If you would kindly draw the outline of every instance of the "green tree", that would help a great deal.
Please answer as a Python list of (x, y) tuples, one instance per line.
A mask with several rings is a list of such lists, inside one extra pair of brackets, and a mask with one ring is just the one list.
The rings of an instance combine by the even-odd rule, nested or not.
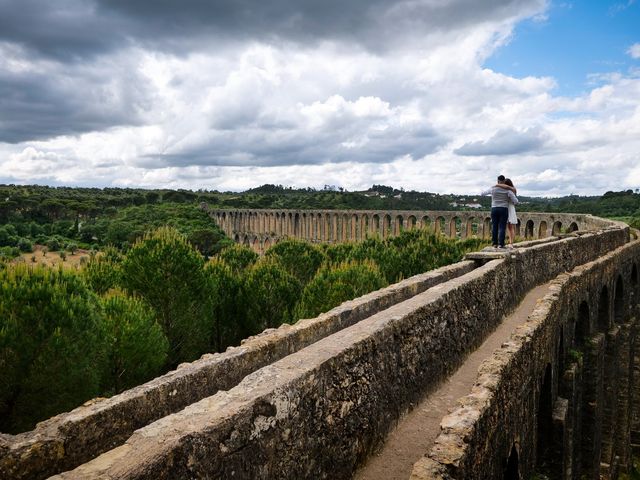
[(256, 333), (266, 328), (274, 328), (291, 321), (293, 308), (301, 292), (300, 282), (275, 261), (265, 258), (252, 266), (248, 273), (245, 281), (244, 296), (246, 304), (248, 321)]
[(205, 265), (205, 275), (207, 283), (207, 308), (211, 321), (211, 346), (214, 351), (223, 352), (227, 346), (238, 344), (244, 338), (255, 333), (247, 322), (245, 304), (242, 299), (242, 279), (224, 262), (214, 257)]
[(203, 228), (192, 231), (188, 236), (189, 242), (203, 255), (209, 257), (217, 254), (225, 247), (234, 244), (231, 240), (227, 238), (221, 230), (210, 228)]
[(249, 248), (238, 244), (234, 244), (225, 248), (218, 254), (218, 258), (223, 261), (232, 268), (233, 271), (239, 274), (243, 272), (254, 264), (258, 260), (259, 256), (258, 254)]
[(139, 295), (148, 302), (156, 312), (157, 319), (169, 341), (170, 349), (167, 362), (169, 367), (175, 367), (178, 363), (193, 360), (206, 351), (209, 341), (205, 296), (206, 284), (204, 273), (204, 259), (188, 242), (184, 236), (171, 227), (162, 227), (152, 232), (148, 233), (131, 248), (122, 264), (122, 285), (129, 293)]
[(294, 310), (294, 319), (312, 318), (335, 307), (343, 302), (363, 295), (386, 286), (387, 283), (376, 264), (370, 261), (358, 262), (351, 261), (337, 265), (326, 265), (320, 269), (316, 275), (307, 285), (304, 289), (300, 299)]
[(399, 281), (406, 276), (403, 267), (402, 252), (394, 245), (388, 241), (384, 241), (375, 236), (355, 245), (348, 258), (349, 260), (364, 261), (371, 260), (379, 267), (381, 273), (388, 283), (393, 283)]
[(59, 251), (62, 247), (63, 242), (61, 238), (58, 236), (53, 236), (49, 238), (48, 238), (46, 242), (46, 245), (49, 251)]
[(17, 243), (17, 246), (21, 252), (29, 253), (33, 252), (33, 245), (31, 241), (29, 239), (25, 238), (20, 238)]
[(10, 225), (0, 226), (0, 246), (14, 246), (18, 243), (19, 239), (17, 235), (16, 230), (12, 225), (8, 224)]
[(121, 264), (124, 257), (115, 247), (106, 247), (103, 252), (96, 254), (92, 254), (89, 261), (82, 270), (82, 272), (87, 282), (96, 293), (103, 294), (111, 289), (121, 285)]
[(311, 280), (325, 259), (325, 257), (321, 249), (306, 241), (294, 239), (288, 239), (279, 242), (267, 250), (266, 257), (273, 259), (285, 268), (288, 272), (294, 276), (304, 285)]
[(333, 263), (340, 263), (348, 261), (357, 245), (356, 243), (348, 243), (327, 244), (323, 244), (322, 247), (328, 262)]
[(102, 382), (104, 393), (109, 394), (117, 393), (142, 383), (158, 375), (166, 360), (169, 345), (166, 337), (155, 319), (155, 312), (145, 303), (139, 299), (128, 297), (121, 291), (112, 290), (102, 301), (105, 325), (108, 342), (108, 350), (106, 371)]
[(98, 299), (75, 272), (64, 269), (51, 269), (40, 266), (33, 267), (20, 264), (0, 270), (0, 432), (18, 432), (32, 428), (36, 422), (76, 406), (99, 393), (101, 375), (103, 371), (106, 345)]

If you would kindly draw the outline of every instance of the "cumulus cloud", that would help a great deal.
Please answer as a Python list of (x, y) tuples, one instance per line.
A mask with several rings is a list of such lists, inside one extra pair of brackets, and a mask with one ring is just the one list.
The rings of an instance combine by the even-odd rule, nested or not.
[[(633, 73), (599, 76), (590, 90), (571, 99), (555, 95), (556, 80), (549, 77), (516, 78), (482, 67), (484, 60), (508, 41), (518, 20), (545, 15), (547, 4), (543, 0), (439, 1), (427, 0), (328, 2), (269, 1), (142, 1), (61, 0), (56, 2), (0, 0), (0, 181), (14, 183), (41, 182), (50, 184), (243, 189), (266, 183), (316, 187), (329, 183), (356, 190), (378, 183), (439, 192), (479, 193), (500, 172), (509, 173), (524, 194), (586, 193), (633, 187), (640, 161), (640, 79)], [(615, 165), (616, 177), (604, 174)]]
[(112, 58), (90, 64), (65, 65), (49, 62), (29, 62), (25, 60), (24, 51), (0, 46), (0, 142), (15, 143), (106, 129), (118, 125), (136, 125), (144, 122), (144, 112), (150, 108), (151, 99), (148, 94), (146, 79), (138, 73), (135, 65), (128, 56)]
[(520, 131), (510, 128), (497, 131), (490, 139), (466, 143), (460, 147), (454, 150), (454, 154), (469, 156), (498, 155), (513, 155), (532, 151), (536, 150), (545, 145), (549, 137), (546, 133), (539, 128), (530, 128), (524, 131)]
[(640, 43), (636, 43), (632, 45), (631, 45), (627, 51), (627, 52), (632, 58), (636, 59), (640, 59)]
[(403, 0), (392, 2), (381, 0), (354, 0), (347, 2), (333, 0), (300, 2), (295, 0), (241, 0), (189, 0), (184, 2), (149, 0), (63, 0), (52, 2), (45, 0), (22, 0), (18, 9), (14, 0), (0, 0), (0, 39), (25, 46), (40, 54), (70, 60), (98, 54), (135, 43), (157, 49), (179, 52), (220, 42), (241, 43), (258, 41), (264, 43), (291, 42), (316, 45), (324, 41), (355, 45), (377, 51), (406, 46), (407, 41), (420, 42), (425, 46), (434, 41), (442, 41), (442, 34), (487, 21), (498, 22), (534, 14), (544, 6), (544, 0), (451, 0), (443, 3), (430, 0)]

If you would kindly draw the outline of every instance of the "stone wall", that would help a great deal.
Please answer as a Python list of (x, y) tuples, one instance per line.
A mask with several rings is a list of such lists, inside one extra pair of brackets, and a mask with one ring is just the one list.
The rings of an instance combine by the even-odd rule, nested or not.
[[(440, 284), (308, 346), (249, 375), (235, 387), (206, 398), (137, 431), (126, 443), (58, 478), (348, 478), (380, 444), (401, 414), (445, 379), (519, 301), (527, 290), (624, 245), (628, 238), (627, 229), (613, 228), (518, 249), (507, 257), (493, 260), (461, 276)], [(535, 377), (522, 376), (523, 385)]]
[[(508, 342), (479, 368), (478, 380), (471, 393), (459, 401), (460, 407), (442, 420), (442, 432), (431, 452), (414, 466), (412, 480), (459, 479), (529, 478), (535, 473), (545, 473), (552, 479), (597, 478), (614, 478), (630, 464), (631, 431), (637, 432), (638, 424), (632, 425), (638, 411), (634, 356), (638, 350), (639, 287), (637, 270), (640, 263), (640, 242), (636, 241), (559, 277), (552, 286), (552, 291), (536, 309), (525, 324), (519, 327)], [(544, 410), (545, 395), (552, 401), (551, 415)], [(550, 447), (547, 451), (539, 446), (545, 444)]]
[(467, 273), (477, 267), (474, 261), (464, 261), (419, 275), (347, 302), (313, 319), (302, 320), (293, 325), (284, 325), (245, 340), (240, 347), (232, 348), (221, 354), (206, 355), (196, 362), (182, 365), (176, 370), (108, 399), (97, 399), (68, 413), (61, 414), (37, 425), (35, 430), (14, 436), (0, 434), (0, 478), (41, 478), (70, 469), (124, 442), (135, 430), (201, 399), (235, 386), (248, 374), (325, 337), (438, 284)]

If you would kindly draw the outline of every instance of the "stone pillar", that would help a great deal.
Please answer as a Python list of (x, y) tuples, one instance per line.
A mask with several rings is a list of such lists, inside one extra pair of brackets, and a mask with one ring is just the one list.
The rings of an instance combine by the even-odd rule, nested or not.
[(582, 461), (580, 474), (587, 480), (599, 480), (601, 451), (603, 403), (603, 387), (605, 348), (605, 337), (603, 333), (598, 333), (586, 342), (584, 353), (584, 374), (582, 406), (582, 430), (581, 455)]
[(631, 361), (633, 357), (633, 336), (635, 320), (633, 320), (621, 326), (618, 356), (619, 386), (617, 396), (617, 409), (618, 413), (614, 429), (614, 452), (620, 459), (620, 464), (622, 472), (628, 472), (631, 463), (630, 436), (631, 403), (633, 388), (633, 366)]
[(376, 214), (371, 216), (369, 226), (369, 230), (372, 235), (376, 235), (380, 237), (381, 235), (379, 229), (380, 231), (380, 218), (379, 214)]
[(564, 476), (562, 478), (568, 480), (578, 480), (581, 460), (581, 443), (582, 427), (581, 423), (582, 409), (583, 359), (578, 357), (572, 364), (569, 364), (561, 378), (559, 389), (559, 394), (563, 397), (567, 399), (568, 405), (566, 421), (566, 436), (563, 472)]
[(631, 447), (633, 456), (640, 456), (640, 326), (638, 320), (634, 318), (631, 335), (631, 344), (630, 359), (632, 359), (632, 363), (631, 367), (632, 371), (631, 407), (630, 424)]
[(616, 325), (608, 331), (606, 337), (603, 387), (604, 395), (603, 399), (602, 422), (602, 442), (601, 463), (611, 465), (613, 461), (614, 453), (614, 429), (618, 415), (616, 398), (618, 394), (618, 345), (620, 334), (620, 327)]
[(472, 220), (468, 218), (466, 218), (462, 220), (461, 227), (461, 239), (465, 239), (469, 238), (473, 236), (472, 225)]
[(552, 416), (552, 430), (551, 434), (552, 442), (548, 450), (549, 480), (566, 480), (566, 475), (567, 467), (570, 461), (571, 444), (569, 422), (569, 403), (567, 399), (559, 397), (555, 400)]
[(347, 241), (348, 237), (348, 231), (349, 233), (348, 224), (349, 220), (343, 212), (340, 217), (341, 234), (340, 235), (341, 241), (343, 242)]
[(358, 216), (359, 232), (359, 236), (358, 240), (362, 241), (366, 238), (367, 234), (368, 227), (367, 222), (367, 215), (365, 214), (359, 214)]
[(462, 237), (464, 229), (463, 231), (462, 229), (464, 228), (464, 224), (460, 217), (456, 215), (456, 216), (452, 218), (451, 226), (450, 231), (451, 229), (451, 238), (453, 239), (457, 239), (458, 237), (458, 222), (462, 223), (461, 224), (461, 229), (460, 234)]

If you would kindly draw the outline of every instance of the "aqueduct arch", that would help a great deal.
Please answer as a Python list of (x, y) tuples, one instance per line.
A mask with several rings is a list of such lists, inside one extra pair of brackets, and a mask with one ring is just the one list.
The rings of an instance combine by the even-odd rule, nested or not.
[[(428, 228), (433, 232), (453, 238), (462, 238), (477, 237), (486, 239), (491, 237), (490, 213), (481, 211), (392, 211), (352, 210), (237, 210), (213, 209), (203, 205), (209, 214), (218, 224), (228, 236), (237, 242), (248, 234), (252, 240), (248, 243), (258, 252), (264, 252), (267, 238), (269, 245), (284, 237), (304, 239), (313, 242), (335, 243), (349, 241), (361, 241), (372, 235), (378, 235), (382, 238), (397, 235), (402, 231), (417, 228)], [(603, 226), (603, 221), (590, 215), (574, 214), (552, 214), (529, 212), (521, 212), (519, 216), (519, 223), (516, 230), (518, 235), (524, 236), (528, 241), (562, 234), (563, 225), (568, 225), (567, 233), (596, 228)], [(254, 237), (258, 239), (257, 243), (253, 241)]]

